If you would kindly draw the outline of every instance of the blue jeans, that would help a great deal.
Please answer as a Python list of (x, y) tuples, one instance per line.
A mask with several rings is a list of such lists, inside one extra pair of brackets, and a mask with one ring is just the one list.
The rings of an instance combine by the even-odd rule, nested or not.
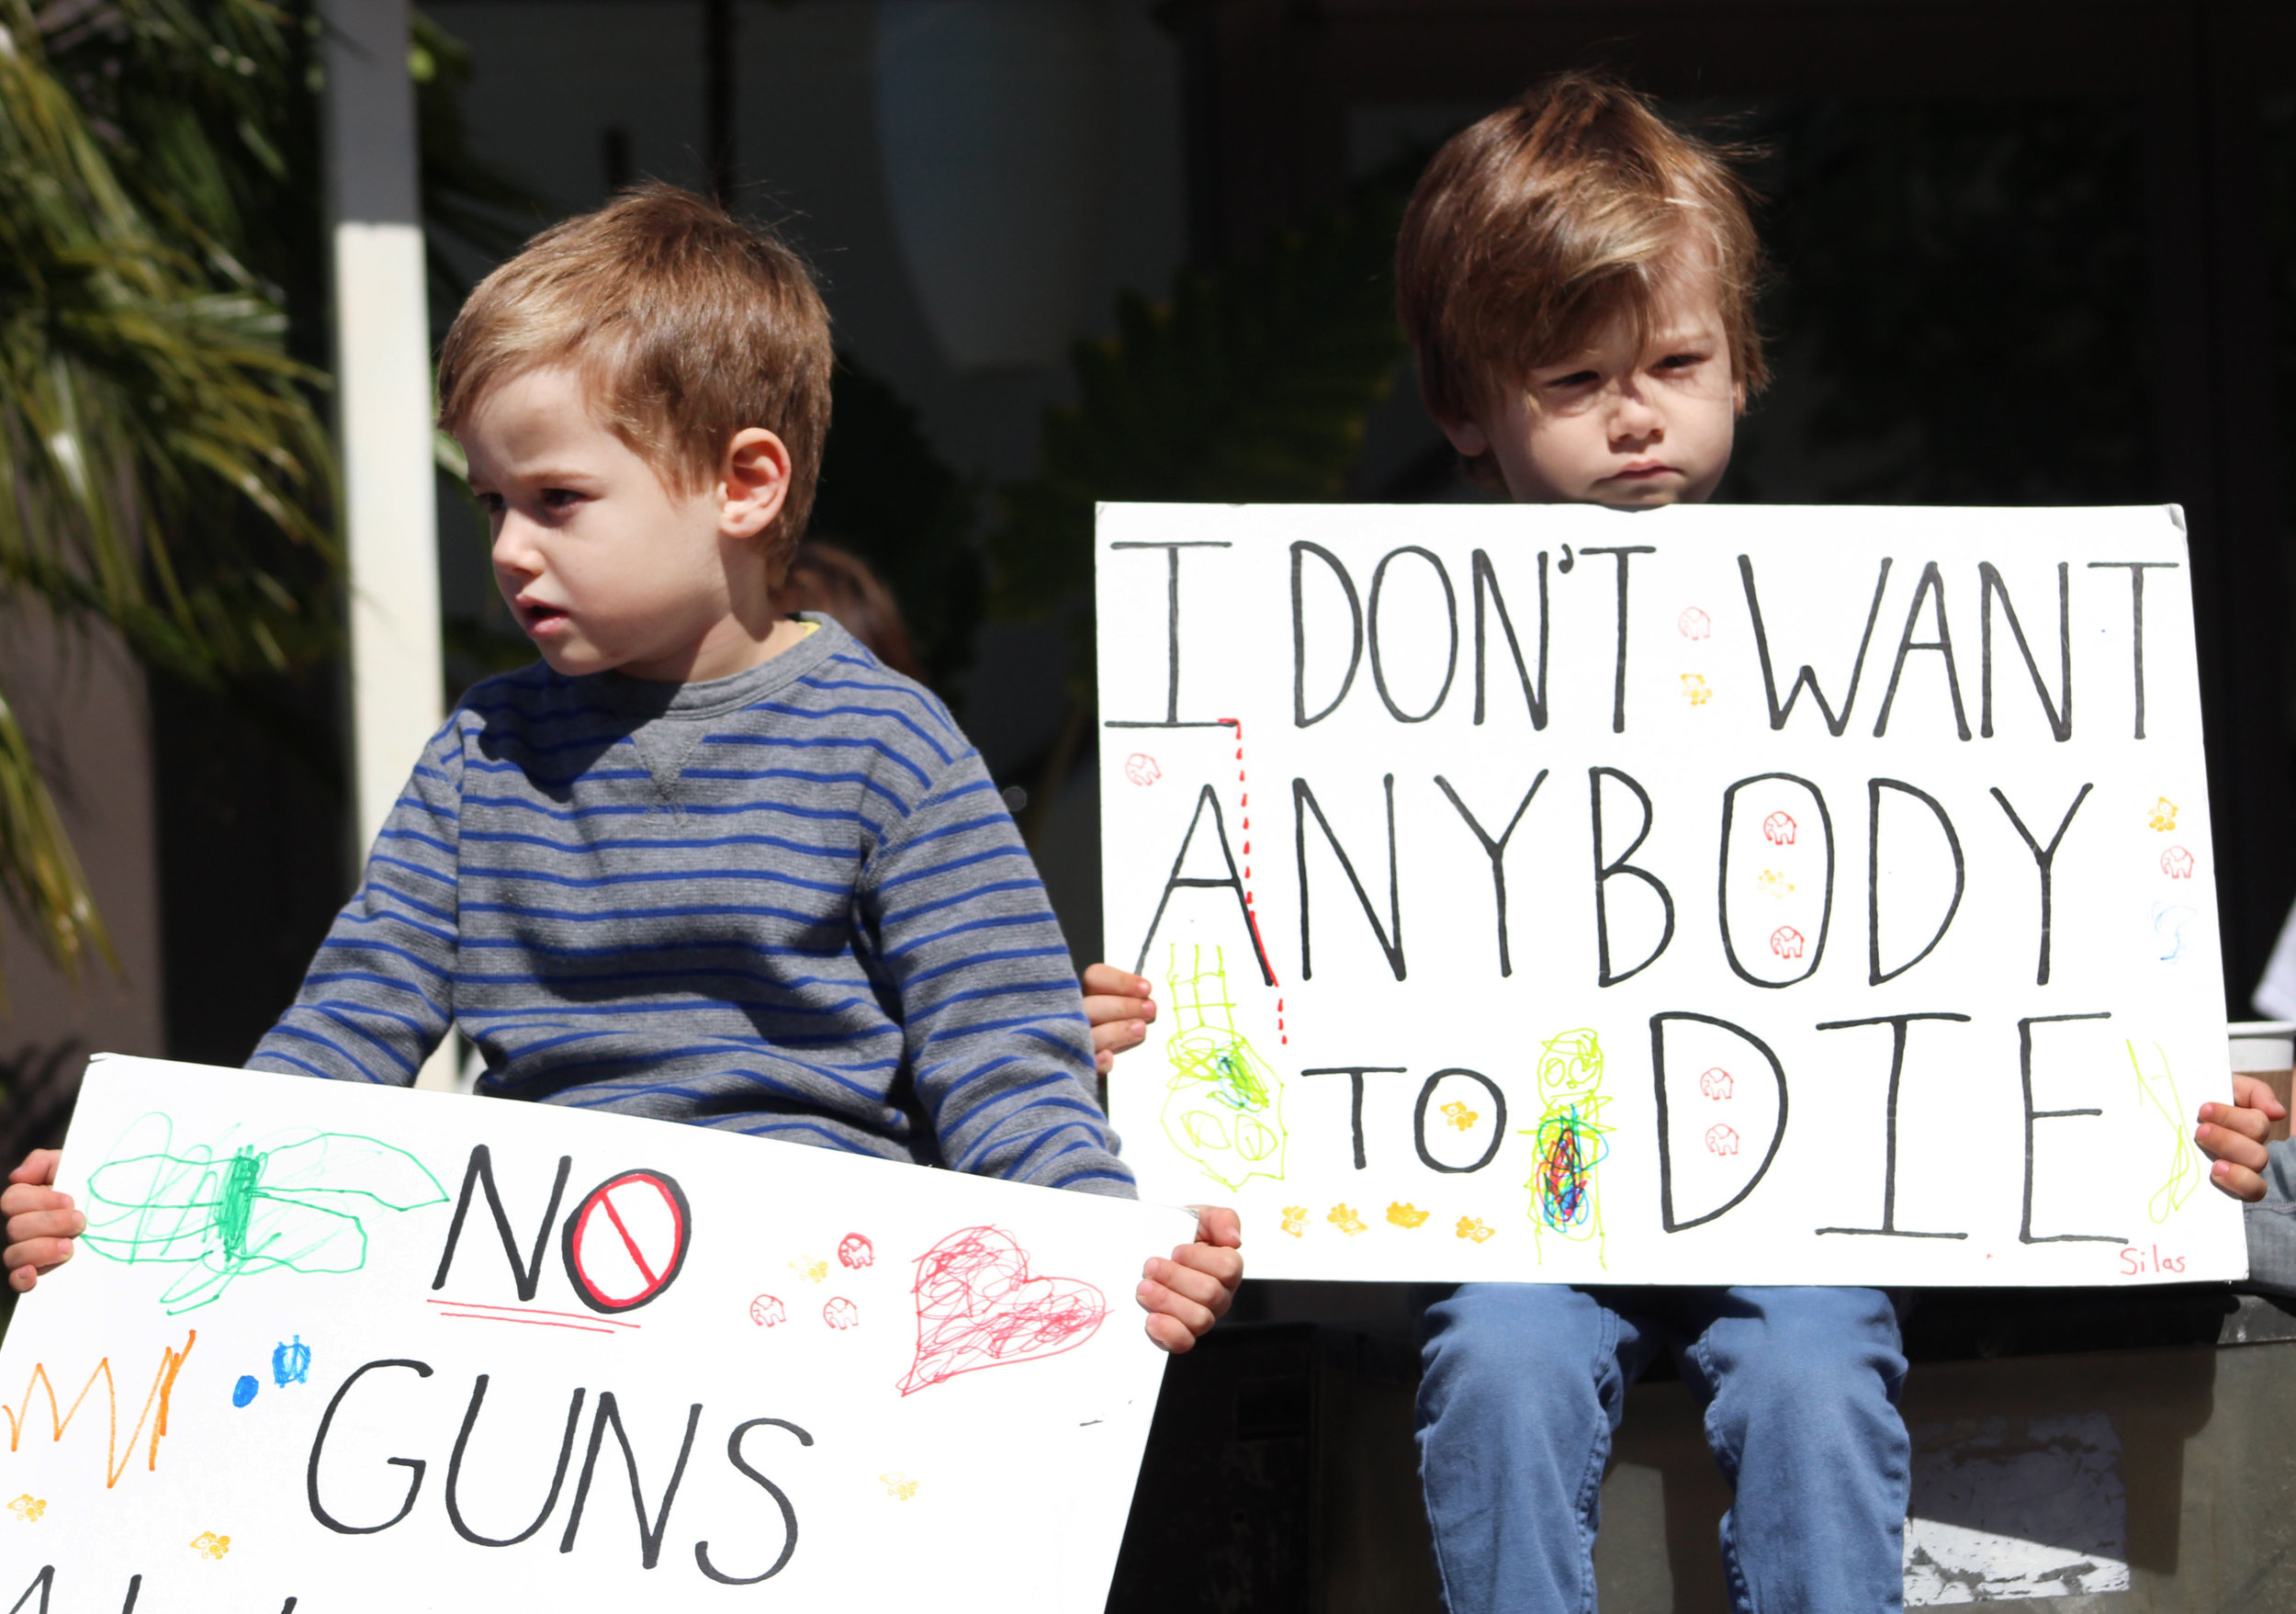
[(1596, 1614), (1592, 1553), (1604, 1470), (1628, 1386), (1662, 1349), (1671, 1349), (1705, 1411), (1706, 1439), (1735, 1495), (1719, 1530), (1731, 1605), (1740, 1614), (1866, 1614), (1902, 1608), (1902, 1533), (1908, 1495), (1908, 1439), (1896, 1407), (1907, 1368), (1893, 1305), (1880, 1291), (1861, 1288), (1574, 1289), (1547, 1284), (1468, 1284), (1425, 1312), (1418, 1421), (1423, 1478), (1446, 1605), (1452, 1614)]

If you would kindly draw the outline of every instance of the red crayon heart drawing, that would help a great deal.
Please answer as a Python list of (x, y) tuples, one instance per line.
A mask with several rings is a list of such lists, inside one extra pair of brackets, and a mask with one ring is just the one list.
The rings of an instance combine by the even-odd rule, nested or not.
[(1082, 1345), (1096, 1332), (1106, 1315), (1106, 1298), (1097, 1286), (1077, 1279), (1030, 1276), (1030, 1257), (1008, 1234), (990, 1226), (975, 1226), (952, 1233), (918, 1258), (915, 1290), (918, 1341), (913, 1364), (897, 1387), (903, 1396), (965, 1372), (1059, 1354)]

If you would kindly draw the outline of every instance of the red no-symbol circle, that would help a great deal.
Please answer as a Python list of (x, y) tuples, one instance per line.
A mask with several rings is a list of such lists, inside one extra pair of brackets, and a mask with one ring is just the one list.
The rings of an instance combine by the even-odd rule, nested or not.
[(564, 1225), (562, 1246), (565, 1268), (577, 1295), (593, 1311), (609, 1314), (631, 1311), (657, 1298), (676, 1278), (686, 1257), (691, 1233), (691, 1206), (681, 1186), (666, 1174), (648, 1168), (620, 1172), (594, 1188), (580, 1202)]

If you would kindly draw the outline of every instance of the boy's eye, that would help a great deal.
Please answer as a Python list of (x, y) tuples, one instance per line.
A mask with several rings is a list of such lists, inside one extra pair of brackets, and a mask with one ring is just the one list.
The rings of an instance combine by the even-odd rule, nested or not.
[(1583, 369), (1550, 379), (1544, 384), (1550, 389), (1572, 389), (1591, 384), (1600, 378), (1593, 369)]
[(1668, 356), (1660, 361), (1658, 367), (1663, 370), (1676, 370), (1693, 367), (1704, 362), (1707, 356), (1697, 353), (1681, 353)]
[(490, 516), (501, 514), (504, 502), (499, 493), (472, 490), (472, 496), (476, 502)]
[(552, 488), (544, 490), (542, 499), (546, 509), (560, 510), (569, 508), (581, 501), (582, 495), (577, 491), (560, 488)]

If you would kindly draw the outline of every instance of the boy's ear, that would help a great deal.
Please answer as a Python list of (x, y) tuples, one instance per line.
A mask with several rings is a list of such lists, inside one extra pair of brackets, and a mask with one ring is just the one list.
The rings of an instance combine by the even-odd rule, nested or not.
[(790, 487), (792, 462), (788, 447), (775, 433), (751, 426), (737, 432), (730, 440), (721, 468), (716, 490), (721, 502), (720, 531), (726, 537), (753, 538), (768, 527), (782, 510)]
[(1471, 420), (1460, 421), (1439, 421), (1438, 424), (1456, 450), (1465, 458), (1474, 459), (1488, 452), (1491, 447), (1490, 436), (1479, 422)]

